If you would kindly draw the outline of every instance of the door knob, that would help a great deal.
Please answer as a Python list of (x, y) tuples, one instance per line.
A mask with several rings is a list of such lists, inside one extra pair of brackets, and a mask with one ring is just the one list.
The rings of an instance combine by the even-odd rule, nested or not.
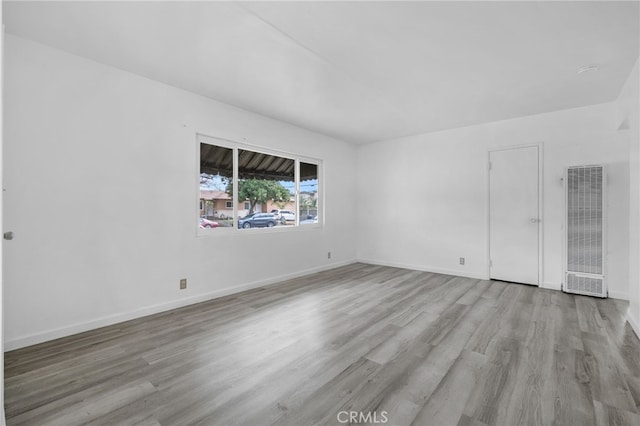
[(7, 240), (12, 240), (14, 236), (13, 233), (14, 232), (5, 232), (3, 235), (4, 239)]

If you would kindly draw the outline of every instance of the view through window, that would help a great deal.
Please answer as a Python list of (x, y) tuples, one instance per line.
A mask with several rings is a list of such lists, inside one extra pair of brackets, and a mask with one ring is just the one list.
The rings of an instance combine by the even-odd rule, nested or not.
[(287, 157), (242, 147), (216, 145), (216, 141), (207, 138), (206, 142), (200, 142), (200, 208), (199, 225), (200, 229), (231, 228), (235, 226), (239, 229), (306, 226), (318, 223), (319, 205), (318, 164), (299, 159), (294, 156)]
[(227, 190), (233, 178), (233, 149), (202, 143), (200, 147), (200, 207), (199, 226), (203, 229), (212, 229), (220, 227), (230, 228), (234, 226), (234, 204), (233, 193)]
[(300, 225), (306, 225), (318, 223), (318, 165), (302, 162), (300, 162), (300, 172), (299, 207)]
[[(295, 192), (295, 160), (274, 155), (266, 154), (244, 149), (239, 149), (238, 158), (238, 199), (246, 200), (249, 205), (248, 211), (239, 212), (238, 228), (244, 229), (264, 227), (285, 226), (295, 225), (296, 220), (294, 212), (296, 203)], [(287, 210), (291, 214), (284, 214)]]

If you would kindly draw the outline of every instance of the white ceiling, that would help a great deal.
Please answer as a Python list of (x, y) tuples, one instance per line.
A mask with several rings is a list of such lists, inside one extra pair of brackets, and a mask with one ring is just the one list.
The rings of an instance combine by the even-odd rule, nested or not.
[[(280, 120), (356, 143), (363, 143), (610, 101), (615, 99), (639, 55), (639, 2), (192, 2), (47, 2), (3, 2), (5, 23), (8, 32)], [(577, 75), (577, 67), (595, 63), (600, 70)]]

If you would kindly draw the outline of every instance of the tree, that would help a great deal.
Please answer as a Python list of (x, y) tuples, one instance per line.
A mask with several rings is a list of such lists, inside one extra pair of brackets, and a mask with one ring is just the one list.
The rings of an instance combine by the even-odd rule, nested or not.
[[(253, 179), (239, 181), (238, 196), (239, 200), (246, 200), (250, 202), (249, 214), (253, 213), (257, 203), (265, 204), (270, 200), (277, 202), (289, 201), (291, 195), (288, 190), (277, 181)], [(227, 184), (226, 191), (228, 195), (233, 196), (233, 187), (231, 179)]]
[(314, 211), (317, 207), (317, 199), (314, 195), (306, 193), (302, 193), (300, 196), (300, 208), (301, 212), (306, 210), (306, 215), (309, 215), (309, 210), (314, 209)]

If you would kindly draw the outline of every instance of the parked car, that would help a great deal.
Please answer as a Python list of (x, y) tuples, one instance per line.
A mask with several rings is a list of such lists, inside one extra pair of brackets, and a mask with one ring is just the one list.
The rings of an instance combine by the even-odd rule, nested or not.
[(205, 218), (200, 218), (199, 223), (200, 228), (217, 228), (219, 225), (219, 223), (214, 221), (209, 220)]
[(238, 227), (248, 229), (246, 228), (259, 227), (272, 227), (277, 224), (277, 220), (272, 213), (254, 213), (246, 216), (238, 220)]
[(283, 224), (284, 224), (288, 221), (294, 221), (296, 220), (296, 216), (294, 212), (289, 210), (275, 209), (274, 209), (270, 212), (275, 215), (276, 220)]
[(307, 224), (311, 224), (318, 223), (318, 216), (316, 216), (300, 221), (301, 226), (302, 225)]

